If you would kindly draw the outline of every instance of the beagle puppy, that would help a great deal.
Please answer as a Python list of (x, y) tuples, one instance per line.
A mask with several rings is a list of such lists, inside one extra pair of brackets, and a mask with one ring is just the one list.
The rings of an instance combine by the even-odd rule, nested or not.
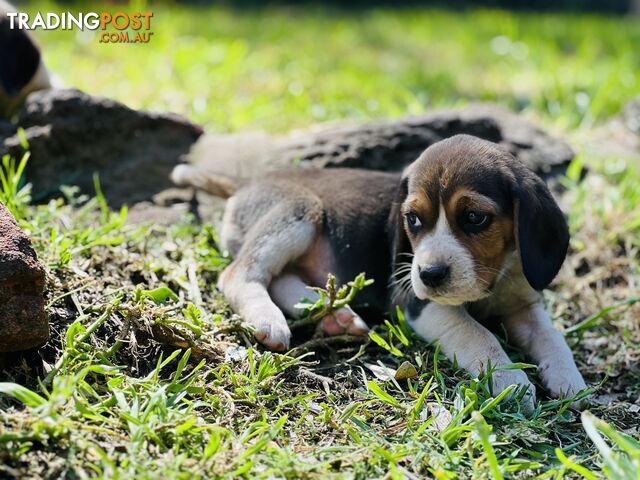
[[(256, 339), (274, 350), (287, 350), (291, 335), (284, 315), (295, 318), (302, 314), (296, 306), (303, 297), (315, 302), (319, 298), (308, 286), (324, 286), (328, 273), (334, 273), (339, 281), (348, 281), (362, 271), (376, 282), (358, 298), (369, 308), (384, 313), (399, 305), (417, 334), (429, 341), (438, 341), (444, 353), (476, 377), (493, 367), (492, 391), (495, 396), (512, 384), (522, 386), (524, 407), (533, 408), (535, 388), (522, 370), (500, 368), (512, 363), (494, 335), (482, 324), (490, 319), (500, 319), (510, 342), (537, 364), (542, 382), (553, 397), (572, 396), (586, 387), (563, 336), (552, 325), (540, 292), (554, 279), (565, 258), (569, 241), (567, 223), (545, 184), (501, 146), (469, 135), (458, 135), (432, 145), (401, 174), (351, 169), (302, 169), (272, 172), (256, 180), (242, 180), (210, 174), (186, 165), (177, 166), (171, 177), (177, 185), (191, 185), (227, 200), (220, 239), (235, 259), (220, 276), (219, 287), (233, 308), (255, 328)], [(328, 314), (318, 326), (328, 335), (347, 333), (364, 335), (368, 329), (356, 305)]]
[(7, 13), (16, 12), (15, 8), (4, 0), (0, 0), (0, 118), (9, 118), (29, 92), (50, 88), (51, 83), (49, 74), (41, 58), (40, 50), (27, 31), (17, 28), (12, 28)]

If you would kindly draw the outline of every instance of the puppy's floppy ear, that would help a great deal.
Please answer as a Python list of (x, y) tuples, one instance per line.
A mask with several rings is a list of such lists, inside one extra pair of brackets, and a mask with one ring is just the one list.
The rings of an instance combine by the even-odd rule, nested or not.
[(10, 30), (9, 23), (5, 18), (0, 21), (0, 85), (9, 96), (13, 96), (19, 93), (23, 88), (27, 86), (35, 74), (39, 66), (41, 57), (39, 49), (25, 31), (16, 28)]
[(523, 165), (519, 165), (514, 171), (517, 180), (514, 188), (515, 210), (515, 236), (521, 260), (523, 272), (530, 285), (537, 290), (541, 290), (548, 286), (557, 274), (566, 256), (569, 243), (569, 233), (567, 224), (563, 214), (543, 181)]

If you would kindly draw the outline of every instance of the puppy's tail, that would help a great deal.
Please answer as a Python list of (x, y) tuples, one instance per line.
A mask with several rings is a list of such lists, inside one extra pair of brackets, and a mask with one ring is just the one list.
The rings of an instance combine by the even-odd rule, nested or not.
[(170, 176), (172, 181), (178, 186), (190, 186), (203, 191), (220, 198), (226, 199), (232, 196), (242, 184), (241, 180), (231, 176), (209, 172), (191, 165), (182, 164), (175, 167)]

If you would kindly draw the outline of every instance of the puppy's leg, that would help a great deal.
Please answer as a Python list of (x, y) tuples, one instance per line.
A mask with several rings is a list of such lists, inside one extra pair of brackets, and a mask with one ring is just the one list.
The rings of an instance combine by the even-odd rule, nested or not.
[[(451, 360), (455, 357), (459, 365), (475, 376), (480, 376), (487, 368), (489, 363), (494, 367), (501, 367), (512, 363), (493, 334), (469, 315), (463, 307), (442, 305), (432, 302), (424, 307), (415, 320), (408, 317), (413, 328), (420, 336), (429, 341), (437, 340), (446, 356)], [(535, 395), (535, 388), (522, 370), (495, 370), (492, 377), (492, 394), (497, 395), (512, 384), (520, 385), (527, 388), (527, 392), (523, 399), (523, 407), (528, 410), (533, 410)]]
[(525, 309), (505, 318), (503, 322), (509, 336), (509, 341), (523, 350), (538, 366), (538, 372), (543, 383), (553, 397), (570, 397), (587, 387), (576, 365), (572, 354), (561, 333), (554, 328), (544, 306), (539, 302)]
[(267, 289), (273, 278), (281, 273), (287, 264), (304, 254), (313, 243), (322, 213), (320, 206), (313, 198), (288, 199), (275, 206), (250, 227), (235, 259), (220, 276), (218, 286), (236, 312), (255, 327), (255, 338), (273, 350), (284, 350), (288, 348), (291, 334), (282, 311), (274, 304), (269, 295)]
[[(300, 318), (304, 310), (294, 307), (303, 299), (307, 299), (315, 303), (321, 298), (316, 292), (308, 288), (301, 278), (296, 275), (288, 273), (283, 273), (274, 279), (269, 286), (269, 293), (274, 302), (286, 313), (293, 318)], [(328, 335), (336, 335), (346, 333), (357, 335), (364, 335), (369, 329), (365, 322), (347, 305), (327, 315), (321, 320), (320, 325), (321, 330)]]
[(299, 276), (289, 273), (283, 273), (273, 279), (269, 287), (269, 294), (279, 308), (292, 318), (296, 319), (300, 318), (304, 310), (294, 307), (304, 299), (308, 299), (312, 302), (316, 302), (320, 297), (315, 291), (308, 289), (306, 285)]

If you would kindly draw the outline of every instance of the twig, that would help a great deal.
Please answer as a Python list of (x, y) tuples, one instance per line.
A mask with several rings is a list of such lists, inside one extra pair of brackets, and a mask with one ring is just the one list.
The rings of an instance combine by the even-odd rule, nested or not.
[(301, 368), (298, 371), (298, 375), (304, 377), (308, 378), (314, 381), (323, 384), (332, 385), (336, 382), (332, 378), (321, 375), (307, 369)]
[(342, 286), (338, 289), (336, 286), (336, 279), (333, 274), (329, 274), (325, 288), (310, 287), (310, 289), (316, 292), (321, 298), (314, 304), (309, 306), (306, 315), (299, 320), (290, 323), (290, 328), (293, 330), (317, 324), (324, 317), (334, 311), (344, 307), (353, 302), (357, 294), (366, 287), (372, 284), (373, 280), (366, 279), (364, 273), (360, 273), (355, 279)]
[(313, 350), (317, 348), (327, 347), (335, 345), (354, 343), (362, 343), (367, 341), (368, 337), (364, 336), (350, 335), (346, 334), (344, 335), (340, 335), (328, 337), (323, 337), (310, 340), (296, 347), (292, 351), (292, 355), (296, 356), (300, 353)]

